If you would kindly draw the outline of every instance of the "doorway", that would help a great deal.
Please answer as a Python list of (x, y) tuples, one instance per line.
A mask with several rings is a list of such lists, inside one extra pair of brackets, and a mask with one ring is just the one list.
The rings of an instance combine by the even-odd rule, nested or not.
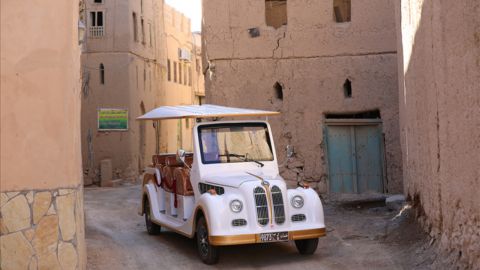
[(329, 190), (332, 193), (354, 193), (358, 194), (367, 193), (384, 193), (384, 182), (385, 176), (382, 125), (381, 119), (327, 119), (325, 122), (325, 128), (324, 133), (326, 146), (328, 166)]

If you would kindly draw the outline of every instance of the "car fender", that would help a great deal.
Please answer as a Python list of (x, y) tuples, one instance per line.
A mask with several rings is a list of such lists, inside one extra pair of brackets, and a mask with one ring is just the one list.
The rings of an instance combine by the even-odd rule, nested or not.
[[(311, 223), (322, 224), (324, 228), (324, 212), (322, 203), (319, 196), (314, 189), (310, 188), (297, 187), (296, 189), (290, 189), (287, 191), (288, 195), (288, 201), (289, 213), (292, 215), (296, 214), (303, 213), (307, 216), (307, 222)], [(291, 203), (292, 199), (295, 195), (301, 195), (304, 199), (304, 206), (298, 209), (293, 207)]]
[(231, 200), (235, 199), (239, 199), (245, 202), (243, 196), (239, 193), (235, 193), (227, 195), (213, 195), (207, 192), (203, 194), (199, 197), (198, 202), (196, 209), (195, 216), (194, 231), (196, 228), (196, 221), (198, 217), (199, 211), (202, 211), (204, 216), (205, 216), (210, 235), (216, 235), (224, 233), (227, 228), (229, 228), (232, 217), (234, 215), (230, 209), (229, 204)]
[(159, 211), (158, 207), (158, 203), (152, 203), (152, 201), (157, 202), (158, 198), (157, 197), (156, 188), (154, 183), (148, 183), (143, 186), (143, 187), (141, 203), (138, 213), (139, 215), (143, 215), (144, 213), (144, 201), (147, 197), (149, 204), (150, 202), (150, 209), (151, 209), (153, 213), (157, 213)]

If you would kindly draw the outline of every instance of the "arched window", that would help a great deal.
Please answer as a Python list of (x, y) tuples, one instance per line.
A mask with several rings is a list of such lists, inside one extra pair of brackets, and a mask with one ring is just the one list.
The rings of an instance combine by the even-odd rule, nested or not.
[(352, 88), (351, 81), (348, 79), (346, 79), (343, 86), (344, 92), (345, 97), (347, 98), (351, 98), (352, 96)]
[(99, 67), (100, 73), (100, 84), (105, 84), (105, 71), (103, 63), (101, 63)]
[(283, 100), (283, 87), (281, 83), (277, 82), (276, 82), (273, 87), (274, 87), (275, 93), (276, 98), (280, 100)]

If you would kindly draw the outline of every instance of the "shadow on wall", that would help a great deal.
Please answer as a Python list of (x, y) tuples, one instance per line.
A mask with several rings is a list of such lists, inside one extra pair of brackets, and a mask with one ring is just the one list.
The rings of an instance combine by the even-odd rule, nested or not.
[(432, 236), (440, 240), (439, 245), (448, 256), (439, 256), (439, 263), (446, 265), (455, 263), (462, 269), (478, 269), (480, 265), (480, 201), (479, 193), (480, 157), (478, 148), (480, 144), (480, 97), (478, 93), (478, 81), (480, 75), (480, 3), (475, 0), (462, 0), (453, 2), (445, 0), (425, 0), (422, 4), (411, 1), (402, 1), (400, 5), (402, 34), (403, 64), (399, 69), (404, 71), (404, 79), (400, 81), (400, 114), (404, 168), (405, 189), (410, 198), (415, 198), (419, 220)]

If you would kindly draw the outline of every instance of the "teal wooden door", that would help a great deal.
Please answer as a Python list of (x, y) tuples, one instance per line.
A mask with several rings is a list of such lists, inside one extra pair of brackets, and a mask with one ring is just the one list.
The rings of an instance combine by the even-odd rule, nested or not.
[(328, 162), (328, 168), (330, 192), (337, 193), (348, 193), (383, 192), (383, 155), (381, 125), (327, 125), (325, 132)]

